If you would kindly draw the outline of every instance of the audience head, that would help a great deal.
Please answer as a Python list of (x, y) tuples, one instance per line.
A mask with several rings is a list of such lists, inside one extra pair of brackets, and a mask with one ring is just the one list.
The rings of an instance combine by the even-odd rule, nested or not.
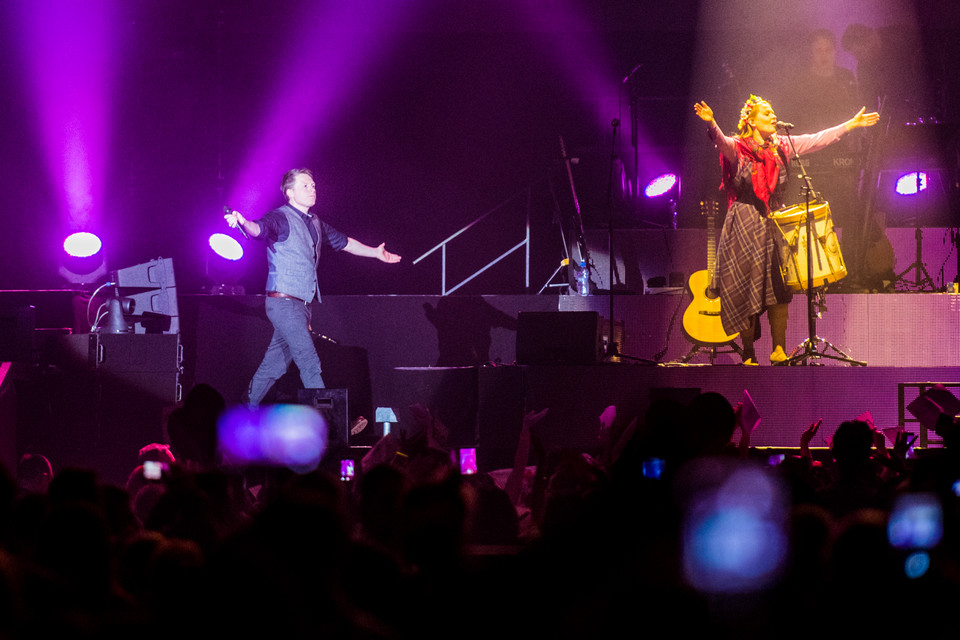
[(17, 477), (18, 486), (22, 492), (31, 493), (46, 493), (53, 476), (52, 467), (49, 460), (44, 455), (27, 453), (22, 456), (18, 464)]
[(168, 419), (168, 434), (176, 457), (185, 463), (197, 465), (201, 467), (209, 467), (215, 464), (217, 453), (217, 421), (226, 406), (223, 396), (208, 384), (198, 384), (190, 391), (185, 399), (183, 407), (172, 412)]
[(736, 425), (736, 419), (734, 409), (723, 395), (713, 392), (700, 393), (690, 404), (690, 428), (692, 451), (694, 456), (719, 455), (730, 441), (734, 433)]
[(873, 431), (867, 422), (856, 420), (842, 422), (834, 434), (831, 443), (832, 454), (839, 467), (848, 466), (852, 467), (861, 465), (870, 459), (873, 442)]
[(147, 461), (171, 464), (176, 461), (169, 445), (158, 443), (152, 443), (142, 447), (139, 451), (139, 463), (142, 464)]

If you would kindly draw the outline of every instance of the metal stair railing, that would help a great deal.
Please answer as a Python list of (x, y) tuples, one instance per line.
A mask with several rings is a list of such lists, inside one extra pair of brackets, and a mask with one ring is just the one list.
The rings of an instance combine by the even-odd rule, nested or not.
[[(445, 296), (451, 294), (477, 277), (511, 254), (525, 247), (525, 290), (529, 290), (530, 284), (530, 217), (532, 194), (532, 184), (510, 197), (478, 217), (413, 261), (414, 266), (437, 251), (441, 251), (441, 295)], [(449, 243), (486, 218), (517, 198), (526, 193), (525, 222), (525, 236), (523, 240), (480, 268), (460, 282), (448, 289), (447, 284), (447, 247)]]

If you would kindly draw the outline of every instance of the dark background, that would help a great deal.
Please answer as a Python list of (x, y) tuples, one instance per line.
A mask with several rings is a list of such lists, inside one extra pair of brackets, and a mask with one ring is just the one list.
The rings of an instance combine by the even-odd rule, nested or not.
[[(383, 47), (338, 96), (335, 113), (310, 114), (293, 101), (288, 105), (291, 128), (321, 116), (330, 120), (315, 136), (262, 172), (248, 188), (262, 193), (262, 211), (245, 212), (255, 218), (279, 202), (278, 182), (284, 169), (306, 165), (316, 170), (320, 195), (317, 210), (331, 223), (370, 245), (382, 242), (405, 258), (398, 268), (345, 256), (324, 260), (321, 287), (325, 293), (440, 293), (439, 255), (413, 266), (413, 260), (483, 213), (508, 202), (469, 237), (452, 245), (451, 279), (464, 277), (521, 240), (528, 193), (532, 228), (532, 288), (545, 281), (563, 254), (556, 212), (570, 213), (570, 189), (560, 161), (559, 135), (566, 139), (586, 227), (603, 226), (612, 212), (618, 227), (668, 222), (663, 210), (625, 204), (618, 179), (611, 182), (613, 154), (631, 170), (629, 93), (635, 91), (643, 152), (685, 172), (678, 219), (681, 226), (698, 226), (697, 201), (717, 188), (716, 160), (691, 109), (696, 98), (710, 100), (724, 129), (731, 130), (746, 92), (775, 97), (799, 61), (796, 45), (810, 29), (827, 26), (837, 34), (884, 3), (853, 1), (823, 16), (829, 25), (791, 3), (648, 2), (635, 0), (512, 2), (505, 0), (463, 0), (456, 2), (420, 2), (382, 43), (384, 29), (347, 34)], [(203, 289), (206, 235), (223, 228), (221, 210), (244, 170), (253, 142), (271, 134), (261, 130), (281, 86), (322, 81), (331, 66), (350, 67), (322, 42), (335, 40), (337, 26), (301, 24), (323, 4), (302, 0), (254, 1), (145, 0), (114, 3), (115, 72), (105, 198), (97, 207), (102, 225), (110, 230), (108, 254), (112, 269), (172, 256), (181, 293)], [(44, 155), (24, 56), (39, 43), (16, 27), (16, 14), (32, 5), (20, 0), (6, 5), (0, 42), (0, 119), (0, 206), (0, 289), (61, 288), (56, 267), (64, 214)], [(917, 112), (950, 123), (957, 118), (960, 9), (954, 2), (917, 2), (915, 29), (920, 47), (904, 62), (926, 73), (931, 90), (918, 98)], [(523, 293), (522, 255), (517, 253), (462, 290), (466, 293)], [(249, 294), (263, 291), (263, 247), (254, 244), (244, 282)], [(901, 1), (886, 27), (895, 27), (910, 3)], [(364, 0), (356, 6), (373, 17), (378, 1)], [(317, 38), (317, 57), (302, 54), (311, 48), (304, 38)], [(613, 136), (612, 119), (622, 121), (618, 137)], [(854, 70), (848, 55), (837, 62)]]

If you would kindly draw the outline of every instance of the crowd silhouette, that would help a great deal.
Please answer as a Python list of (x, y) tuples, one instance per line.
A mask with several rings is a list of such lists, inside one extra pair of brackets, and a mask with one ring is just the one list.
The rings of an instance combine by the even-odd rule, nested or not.
[(0, 637), (165, 637), (175, 632), (224, 637), (419, 638), (426, 637), (592, 637), (653, 634), (668, 631), (742, 637), (836, 635), (868, 630), (946, 635), (950, 627), (950, 603), (960, 591), (960, 557), (956, 531), (960, 470), (953, 417), (943, 415), (936, 428), (947, 446), (912, 454), (906, 433), (891, 443), (869, 422), (854, 419), (835, 426), (829, 450), (810, 451), (809, 443), (823, 424), (798, 425), (798, 449), (772, 460), (751, 446), (741, 410), (716, 393), (702, 393), (691, 402), (655, 400), (643, 416), (619, 416), (613, 406), (598, 417), (600, 436), (595, 451), (545, 450), (537, 429), (547, 409), (525, 415), (513, 468), (463, 476), (444, 447), (443, 425), (418, 406), (425, 433), (391, 432), (357, 464), (357, 476), (347, 483), (330, 464), (309, 472), (225, 466), (216, 454), (216, 422), (225, 405), (216, 390), (199, 384), (168, 421), (169, 443), (147, 443), (124, 488), (103, 482), (89, 469), (60, 469), (38, 453), (24, 455), (17, 470), (3, 470), (0, 488)]

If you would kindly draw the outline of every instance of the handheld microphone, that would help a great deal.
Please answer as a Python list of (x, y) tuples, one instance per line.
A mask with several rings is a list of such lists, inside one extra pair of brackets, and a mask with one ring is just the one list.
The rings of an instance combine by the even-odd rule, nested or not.
[[(249, 238), (242, 225), (238, 220), (236, 227), (234, 227), (238, 229), (245, 239), (249, 239)], [(225, 206), (223, 211), (227, 214), (237, 213), (230, 208)]]

